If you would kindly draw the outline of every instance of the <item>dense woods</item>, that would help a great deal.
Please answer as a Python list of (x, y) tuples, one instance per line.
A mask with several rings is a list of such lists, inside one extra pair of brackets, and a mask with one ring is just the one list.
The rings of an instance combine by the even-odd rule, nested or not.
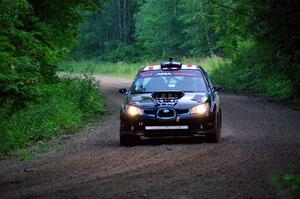
[(86, 79), (79, 80), (63, 79), (59, 79), (56, 74), (58, 70), (57, 64), (68, 52), (69, 47), (74, 44), (78, 25), (81, 21), (81, 10), (86, 9), (93, 10), (97, 9), (98, 1), (74, 0), (70, 1), (56, 0), (47, 1), (37, 0), (0, 0), (0, 104), (0, 155), (9, 151), (26, 145), (31, 142), (50, 139), (59, 133), (73, 130), (78, 127), (91, 116), (98, 112), (103, 111), (103, 102), (102, 97), (97, 88), (90, 80)]
[(219, 33), (215, 31), (211, 24), (217, 21), (212, 15), (212, 8), (209, 7), (207, 1), (192, 1), (170, 0), (161, 1), (157, 0), (144, 1), (134, 0), (106, 0), (102, 9), (97, 12), (88, 12), (83, 14), (87, 21), (80, 26), (80, 33), (78, 36), (80, 46), (74, 49), (76, 55), (85, 56), (96, 56), (109, 61), (118, 61), (122, 60), (131, 61), (137, 61), (146, 58), (153, 59), (175, 55), (179, 57), (188, 56), (200, 56), (213, 55), (219, 52), (216, 43)]
[(282, 100), (299, 98), (300, 82), (299, 55), (300, 25), (297, 21), (300, 17), (299, 4), (296, 0), (283, 1), (273, 0), (268, 1), (250, 0), (162, 0), (105, 0), (101, 11), (83, 13), (87, 21), (80, 26), (80, 33), (78, 37), (79, 44), (74, 51), (75, 56), (96, 57), (100, 60), (115, 62), (123, 61), (132, 62), (147, 60), (159, 60), (171, 56), (183, 58), (190, 57), (220, 56), (229, 61), (213, 69), (212, 75), (216, 83), (220, 83), (232, 90), (255, 93), (277, 100)]

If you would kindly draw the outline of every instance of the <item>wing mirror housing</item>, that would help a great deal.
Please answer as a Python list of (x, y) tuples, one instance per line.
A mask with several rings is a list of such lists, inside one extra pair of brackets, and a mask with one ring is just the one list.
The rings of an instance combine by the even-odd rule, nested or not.
[(213, 86), (212, 90), (213, 88), (213, 92), (217, 92), (223, 89), (221, 86), (217, 85), (215, 86)]
[(120, 90), (119, 88), (119, 93), (123, 94), (127, 94), (127, 89), (125, 88), (121, 88)]

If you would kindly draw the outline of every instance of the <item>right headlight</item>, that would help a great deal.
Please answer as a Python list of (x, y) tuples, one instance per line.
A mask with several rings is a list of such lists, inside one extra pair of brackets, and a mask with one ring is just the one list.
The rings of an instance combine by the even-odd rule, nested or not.
[(126, 105), (125, 107), (125, 111), (131, 116), (141, 115), (142, 113), (142, 109), (139, 108), (135, 106), (130, 105)]
[(208, 114), (210, 107), (209, 103), (204, 103), (202, 104), (201, 104), (192, 108), (191, 113), (193, 114), (204, 115)]

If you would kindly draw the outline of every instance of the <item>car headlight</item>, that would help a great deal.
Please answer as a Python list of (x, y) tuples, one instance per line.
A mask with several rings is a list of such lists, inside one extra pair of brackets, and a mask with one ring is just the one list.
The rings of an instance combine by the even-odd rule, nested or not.
[(205, 104), (201, 104), (192, 108), (191, 113), (193, 114), (197, 114), (201, 115), (208, 114), (210, 106), (209, 103), (203, 103)]
[(142, 109), (139, 108), (135, 106), (127, 105), (125, 107), (125, 111), (131, 116), (141, 115), (142, 113)]

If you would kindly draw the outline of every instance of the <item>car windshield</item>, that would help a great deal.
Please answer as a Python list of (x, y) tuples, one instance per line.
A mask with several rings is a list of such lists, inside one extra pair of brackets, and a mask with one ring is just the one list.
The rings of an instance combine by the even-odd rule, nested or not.
[(201, 75), (200, 71), (196, 70), (181, 70), (179, 71), (149, 71), (141, 72), (136, 80), (133, 84), (132, 88), (131, 93), (135, 94), (136, 93), (146, 93), (158, 91), (171, 91), (178, 90), (186, 92), (206, 92), (207, 88), (204, 80), (202, 75)]

